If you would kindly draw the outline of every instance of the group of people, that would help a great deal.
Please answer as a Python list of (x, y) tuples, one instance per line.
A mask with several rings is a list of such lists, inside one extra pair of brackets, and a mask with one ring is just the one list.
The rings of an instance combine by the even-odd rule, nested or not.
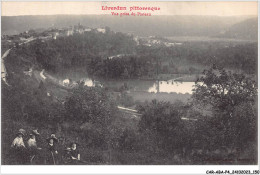
[[(65, 147), (67, 148), (61, 152), (63, 153), (59, 153), (57, 148), (58, 146), (58, 138), (56, 138), (55, 134), (51, 134), (51, 136), (50, 137), (46, 139), (46, 144), (44, 145), (44, 149), (40, 147), (38, 147), (37, 142), (37, 137), (41, 135), (40, 134), (37, 130), (32, 130), (30, 134), (26, 145), (24, 142), (25, 130), (21, 129), (16, 133), (16, 137), (13, 141), (11, 145), (12, 150), (14, 154), (17, 164), (26, 164), (28, 163), (33, 164), (37, 164), (37, 159), (40, 165), (41, 164), (51, 165), (62, 164), (78, 164), (81, 162), (80, 157), (80, 153), (78, 149), (77, 150), (78, 143), (74, 142), (71, 143), (69, 147)], [(62, 161), (63, 162), (60, 162), (58, 157), (61, 157)]]

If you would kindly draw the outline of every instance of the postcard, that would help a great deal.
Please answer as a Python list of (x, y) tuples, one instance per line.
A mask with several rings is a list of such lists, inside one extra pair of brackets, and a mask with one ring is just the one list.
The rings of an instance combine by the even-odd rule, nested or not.
[(180, 173), (219, 174), (259, 174), (258, 103), (258, 2), (226, 1), (217, 2), (179, 1), (78, 1), (2, 1), (1, 30), (1, 163), (4, 173), (67, 173), (80, 174), (97, 173), (104, 174), (108, 173), (131, 174), (139, 173), (154, 174), (164, 173), (176, 174)]

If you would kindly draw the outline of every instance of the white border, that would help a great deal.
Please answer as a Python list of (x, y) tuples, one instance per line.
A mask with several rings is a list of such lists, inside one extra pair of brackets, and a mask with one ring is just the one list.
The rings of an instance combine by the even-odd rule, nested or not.
[[(127, 166), (105, 165), (101, 166), (97, 165), (72, 166), (57, 165), (55, 166), (30, 166), (25, 165), (19, 166), (5, 165), (1, 165), (1, 174), (206, 174), (206, 170), (215, 170), (213, 171), (222, 170), (228, 170), (232, 173), (232, 170), (259, 170), (260, 168), (259, 164), (260, 160), (260, 152), (258, 149), (258, 165), (249, 166), (245, 165), (220, 165), (222, 166), (215, 165), (211, 165), (207, 166), (203, 165), (182, 165), (176, 166), (178, 165), (164, 165), (134, 166)], [(260, 75), (258, 71), (258, 87), (260, 87)], [(258, 145), (260, 145), (259, 133), (260, 133), (258, 128)], [(161, 1), (159, 0), (142, 0), (145, 1)], [(230, 1), (246, 1), (244, 0), (227, 0)], [(98, 1), (112, 1), (110, 0), (95, 0)], [(258, 115), (259, 113), (259, 109), (260, 105), (258, 102)], [(260, 53), (260, 49), (258, 44), (258, 53)], [(260, 22), (258, 17), (258, 30), (259, 28), (259, 22)], [(258, 126), (260, 126), (260, 120), (258, 120)], [(258, 69), (260, 64), (258, 58)], [(258, 10), (260, 6), (260, 3), (258, 3)], [(256, 0), (246, 0), (249, 1), (258, 1)], [(173, 1), (171, 0), (162, 0), (165, 1)], [(124, 0), (116, 0), (120, 2)], [(177, 1), (184, 1), (182, 0), (174, 0)], [(187, 0), (190, 1), (197, 1), (195, 0)], [(16, 1), (14, 0), (7, 0), (10, 1)], [(28, 1), (34, 1), (32, 0), (25, 0)], [(79, 1), (85, 1), (83, 0), (76, 0)], [(37, 0), (42, 2), (43, 0)], [(46, 1), (52, 1), (50, 0), (44, 0)], [(258, 34), (258, 40), (260, 35)], [(258, 95), (258, 101), (260, 99)], [(55, 0), (58, 1), (63, 1), (61, 0)], [(206, 0), (199, 0), (204, 1)]]
[(242, 166), (238, 165), (226, 166), (227, 165), (217, 166), (213, 165), (207, 166), (199, 165), (189, 166), (181, 165), (183, 166), (166, 165), (168, 166), (162, 165), (137, 166), (130, 166), (132, 165), (126, 166), (127, 165), (121, 166), (106, 165), (102, 166), (91, 165), (81, 166), (66, 166), (62, 165), (50, 166), (14, 166), (9, 165), (9, 166), (1, 166), (1, 172), (5, 174), (40, 174), (44, 173), (45, 174), (49, 173), (54, 174), (206, 174), (206, 170), (215, 170), (213, 171), (222, 170), (229, 170), (231, 174), (232, 170), (251, 170), (251, 172), (254, 170), (259, 170), (259, 165), (249, 166)]

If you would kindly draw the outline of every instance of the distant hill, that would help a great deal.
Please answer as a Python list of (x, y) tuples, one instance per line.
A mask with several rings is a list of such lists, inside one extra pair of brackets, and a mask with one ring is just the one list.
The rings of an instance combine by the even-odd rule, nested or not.
[(136, 35), (143, 36), (149, 36), (153, 35), (162, 36), (215, 36), (220, 33), (226, 31), (231, 27), (236, 24), (241, 22), (250, 17), (248, 16), (227, 17), (211, 16), (172, 16), (130, 17), (117, 17), (109, 15), (51, 15), (47, 16), (14, 16), (12, 17), (2, 16), (2, 34), (17, 34), (30, 29), (34, 29), (54, 27), (66, 27), (74, 25), (80, 23), (85, 26), (92, 27), (102, 27), (109, 26), (112, 30), (127, 33), (132, 33)]
[(257, 40), (258, 38), (258, 19), (256, 18), (249, 18), (251, 19), (247, 19), (241, 22), (237, 23), (233, 25), (227, 30), (221, 34), (220, 33), (219, 37), (230, 38), (240, 39)]

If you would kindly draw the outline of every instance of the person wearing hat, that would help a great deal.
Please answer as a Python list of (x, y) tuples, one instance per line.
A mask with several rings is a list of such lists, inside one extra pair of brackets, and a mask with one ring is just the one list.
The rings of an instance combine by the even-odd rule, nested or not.
[(13, 141), (11, 145), (11, 147), (17, 149), (21, 148), (25, 148), (25, 144), (24, 143), (23, 138), (25, 131), (24, 129), (21, 129), (17, 132), (16, 137)]
[(23, 139), (24, 133), (25, 135), (25, 131), (24, 129), (20, 129), (16, 134), (16, 138), (13, 141), (11, 145), (11, 147), (13, 150), (13, 152), (15, 156), (17, 163), (18, 164), (25, 164), (26, 161), (25, 157), (26, 153), (26, 149)]
[(47, 145), (46, 160), (46, 164), (51, 165), (56, 165), (57, 163), (57, 156), (58, 152), (57, 149), (56, 144), (58, 141), (58, 140), (55, 135), (56, 134), (51, 134), (51, 137), (50, 137), (46, 139), (48, 143)]
[(36, 130), (32, 130), (31, 134), (30, 132), (30, 137), (28, 141), (27, 142), (29, 152), (30, 158), (30, 163), (32, 164), (33, 160), (37, 154), (38, 156), (39, 154), (38, 155), (39, 151), (37, 151), (42, 149), (38, 147), (37, 144), (36, 140), (36, 136), (39, 136), (40, 135), (38, 131)]
[(33, 148), (31, 149), (37, 148), (36, 137), (36, 136), (40, 135), (38, 131), (36, 130), (32, 130), (32, 132), (31, 132), (29, 140), (27, 141), (28, 147), (29, 148)]

